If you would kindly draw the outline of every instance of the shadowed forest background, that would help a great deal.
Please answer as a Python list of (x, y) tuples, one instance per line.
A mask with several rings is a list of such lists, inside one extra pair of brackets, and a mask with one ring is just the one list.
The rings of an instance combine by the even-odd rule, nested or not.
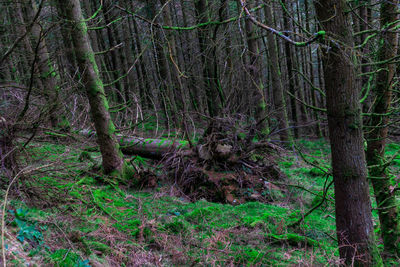
[(214, 0), (6, 0), (0, 2), (0, 133), (1, 264), (11, 266), (398, 266), (400, 262), (399, 181), (400, 176), (399, 31), (399, 0), (343, 0)]

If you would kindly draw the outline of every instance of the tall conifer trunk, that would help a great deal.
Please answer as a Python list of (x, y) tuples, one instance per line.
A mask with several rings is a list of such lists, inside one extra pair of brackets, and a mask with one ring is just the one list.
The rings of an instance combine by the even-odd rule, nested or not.
[[(280, 69), (279, 64), (277, 47), (275, 37), (269, 32), (267, 39), (268, 52), (271, 64), (271, 72), (272, 88), (275, 107), (275, 117), (278, 121), (280, 130), (279, 134), (280, 140), (284, 142), (288, 142), (290, 138), (288, 127), (288, 118), (286, 108), (286, 103), (282, 86), (281, 81)], [(273, 16), (271, 11), (271, 7), (267, 6), (264, 9), (265, 12), (266, 22), (267, 25), (273, 25)]]
[[(374, 90), (374, 96), (375, 100), (372, 109), (372, 115), (370, 123), (370, 134), (368, 135), (367, 150), (367, 161), (370, 168), (370, 174), (373, 187), (378, 208), (378, 212), (381, 226), (381, 232), (385, 249), (388, 253), (400, 256), (400, 241), (399, 204), (396, 200), (395, 193), (391, 188), (393, 186), (385, 164), (385, 148), (388, 131), (389, 116), (384, 114), (389, 113), (392, 97), (392, 91), (394, 84), (394, 76), (396, 72), (396, 63), (384, 63), (377, 66), (378, 70)], [(398, 34), (396, 27), (398, 24), (398, 8), (399, 0), (381, 2), (381, 29), (382, 29), (377, 61), (380, 62), (386, 62), (397, 55), (398, 47)], [(389, 29), (396, 29), (392, 31)]]
[[(32, 26), (31, 34), (34, 39), (32, 45), (33, 47), (37, 47), (38, 67), (40, 73), (39, 76), (41, 83), (44, 87), (43, 92), (46, 97), (49, 108), (49, 116), (50, 122), (52, 127), (57, 127), (59, 120), (57, 113), (60, 108), (59, 101), (59, 88), (57, 84), (56, 75), (53, 63), (51, 61), (46, 42), (41, 25), (37, 22)], [(36, 5), (35, 1), (31, 0), (27, 9), (27, 16), (29, 21), (33, 19), (38, 11)]]
[[(250, 102), (254, 109), (254, 116), (256, 120), (257, 124), (257, 130), (260, 135), (267, 134), (268, 130), (266, 114), (267, 114), (267, 107), (265, 98), (264, 93), (264, 85), (262, 80), (261, 69), (260, 53), (259, 48), (259, 42), (257, 36), (256, 30), (253, 24), (249, 18), (245, 18), (245, 30), (247, 41), (247, 46), (249, 57), (250, 63), (249, 61), (248, 71), (250, 78), (249, 85), (249, 94), (251, 97)], [(253, 6), (249, 6), (250, 9)]]
[(58, 0), (58, 8), (61, 9), (59, 14), (63, 14), (64, 18), (69, 22), (68, 25), (72, 27), (71, 34), (76, 58), (88, 99), (89, 100), (91, 116), (97, 133), (98, 142), (102, 156), (104, 173), (108, 174), (117, 172), (118, 174), (122, 173), (123, 167), (123, 160), (118, 143), (115, 137), (115, 129), (108, 110), (108, 102), (105, 94), (102, 80), (100, 79), (99, 72), (88, 36), (86, 23), (83, 17), (79, 0)]
[(360, 84), (357, 78), (356, 63), (351, 48), (354, 44), (352, 35), (352, 31), (347, 14), (346, 0), (328, 0), (324, 1), (314, 0), (318, 18), (323, 29), (327, 32), (329, 48), (322, 55), (325, 83), (329, 132), (331, 146), (333, 175), (335, 188), (336, 218), (337, 233), (340, 257), (348, 264), (353, 263), (357, 266), (369, 266), (382, 265), (380, 257), (375, 244), (369, 190), (367, 179), (367, 171), (364, 153), (361, 113), (361, 107), (359, 101)]

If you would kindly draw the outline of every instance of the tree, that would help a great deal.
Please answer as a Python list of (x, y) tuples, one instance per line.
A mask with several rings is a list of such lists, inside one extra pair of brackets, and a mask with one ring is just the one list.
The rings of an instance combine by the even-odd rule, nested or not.
[(359, 100), (359, 94), (360, 84), (357, 78), (357, 72), (355, 59), (352, 49), (354, 45), (351, 28), (347, 13), (346, 0), (331, 0), (323, 1), (315, 0), (314, 3), (321, 28), (326, 31), (328, 37), (327, 48), (324, 52), (322, 57), (324, 72), (328, 118), (328, 124), (331, 147), (333, 175), (335, 189), (336, 223), (340, 257), (348, 264), (354, 263), (358, 266), (369, 266), (383, 264), (376, 248), (374, 237), (369, 190), (367, 179), (367, 171), (364, 153), (361, 113), (361, 108)]
[[(42, 91), (45, 96), (46, 96), (49, 108), (49, 114), (50, 122), (52, 127), (57, 127), (59, 120), (57, 115), (59, 107), (59, 88), (57, 84), (55, 69), (53, 63), (50, 58), (45, 38), (45, 34), (43, 30), (42, 25), (40, 25), (40, 21), (36, 21), (33, 25), (31, 30), (31, 34), (33, 38), (32, 47), (36, 47), (37, 55), (37, 63), (39, 71), (39, 78), (43, 86)], [(29, 5), (27, 9), (27, 13), (28, 21), (32, 21), (37, 13), (38, 12), (36, 4), (33, 0), (29, 0)]]
[(98, 142), (102, 156), (103, 162), (103, 169), (106, 174), (121, 174), (124, 166), (121, 152), (120, 152), (118, 143), (115, 137), (115, 129), (108, 110), (108, 102), (104, 90), (103, 83), (99, 75), (99, 70), (97, 66), (87, 32), (87, 26), (82, 14), (79, 0), (58, 0), (59, 14), (63, 14), (64, 19), (68, 21), (68, 25), (72, 28), (71, 33), (76, 58), (81, 75), (83, 84), (89, 101), (92, 119), (96, 130)]
[[(283, 90), (281, 81), (281, 77), (279, 67), (278, 54), (276, 42), (275, 38), (272, 33), (269, 33), (267, 37), (268, 52), (270, 63), (271, 75), (273, 96), (274, 100), (275, 108), (275, 118), (277, 119), (280, 130), (280, 140), (284, 142), (288, 142), (290, 138), (288, 128), (288, 118), (286, 110), (286, 103)], [(271, 11), (271, 7), (267, 6), (263, 9), (265, 10), (266, 24), (271, 26), (273, 23), (273, 16)]]
[[(284, 45), (286, 62), (288, 78), (288, 86), (289, 86), (288, 90), (293, 96), (296, 95), (295, 82), (295, 76), (293, 72), (293, 53), (289, 43), (285, 41)], [(294, 125), (298, 123), (297, 105), (296, 100), (292, 98), (290, 101), (291, 118)], [(291, 27), (289, 23), (288, 17), (285, 15), (283, 15), (283, 26), (286, 30), (291, 31)], [(295, 127), (293, 131), (295, 139), (299, 137), (299, 132), (297, 128)], [(287, 0), (282, 0), (282, 2), (285, 6), (286, 1)]]
[(250, 90), (249, 94), (251, 95), (250, 104), (255, 107), (254, 112), (254, 116), (257, 124), (257, 128), (258, 134), (263, 135), (267, 134), (268, 130), (266, 119), (267, 108), (264, 91), (264, 86), (261, 73), (261, 67), (259, 45), (256, 29), (250, 19), (251, 18), (245, 18), (245, 31), (247, 39), (247, 46), (249, 57), (250, 62), (247, 70), (249, 74), (250, 78), (249, 85)]
[(389, 253), (395, 255), (400, 256), (400, 236), (399, 207), (395, 195), (395, 191), (390, 189), (393, 185), (391, 181), (391, 177), (387, 170), (388, 165), (385, 161), (385, 148), (388, 132), (389, 117), (394, 83), (394, 76), (396, 72), (396, 64), (389, 61), (397, 55), (398, 47), (398, 32), (395, 30), (398, 26), (398, 7), (399, 1), (381, 2), (380, 20), (381, 26), (381, 37), (379, 40), (379, 47), (377, 55), (377, 72), (376, 83), (373, 90), (375, 99), (372, 109), (367, 145), (367, 161), (370, 168), (370, 175), (378, 208), (379, 219), (381, 226), (381, 233), (384, 243), (385, 250)]
[(218, 96), (223, 104), (222, 98), (223, 99), (219, 85), (217, 74), (214, 70), (215, 60), (215, 50), (208, 47), (210, 36), (210, 28), (207, 24), (210, 20), (208, 4), (206, 0), (195, 0), (194, 3), (196, 14), (197, 24), (205, 24), (205, 26), (198, 29), (198, 41), (201, 55), (202, 68), (204, 83), (207, 104), (208, 110), (210, 117), (217, 116), (220, 110), (216, 96)]

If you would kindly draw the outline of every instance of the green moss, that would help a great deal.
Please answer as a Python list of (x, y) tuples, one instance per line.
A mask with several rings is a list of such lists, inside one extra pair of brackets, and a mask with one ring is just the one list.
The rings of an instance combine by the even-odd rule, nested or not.
[(165, 229), (173, 234), (177, 234), (182, 233), (187, 231), (187, 227), (185, 223), (180, 219), (176, 218), (173, 218), (173, 221), (165, 224), (164, 227)]
[(325, 174), (326, 173), (319, 168), (314, 167), (309, 170), (309, 174), (314, 177), (320, 176), (324, 176)]
[(322, 31), (317, 32), (317, 35), (322, 37), (323, 39), (325, 37), (326, 33), (327, 32), (320, 30)]
[(48, 262), (54, 266), (61, 267), (69, 267), (73, 266), (80, 267), (88, 267), (90, 266), (88, 262), (81, 259), (79, 255), (75, 253), (70, 250), (64, 249), (59, 249), (52, 253), (49, 257)]
[(219, 207), (211, 206), (209, 207), (199, 208), (194, 210), (186, 215), (185, 216), (188, 220), (197, 223), (203, 222), (209, 220), (210, 220), (215, 216), (217, 216), (221, 214), (221, 210)]
[(96, 180), (93, 177), (85, 176), (83, 178), (76, 183), (76, 185), (81, 185), (85, 184), (88, 185), (92, 185), (96, 184)]
[(135, 168), (131, 165), (125, 161), (124, 163), (122, 175), (122, 180), (128, 182), (126, 181), (134, 182), (133, 186), (137, 185), (138, 180), (134, 180), (134, 179), (136, 172)]
[(92, 154), (86, 151), (82, 151), (80, 155), (79, 156), (78, 160), (81, 162), (88, 161), (92, 162), (94, 161), (91, 155)]
[(318, 246), (320, 245), (317, 241), (307, 237), (292, 233), (288, 233), (284, 235), (266, 234), (266, 238), (275, 241), (282, 243), (288, 242), (287, 243), (293, 246), (300, 246), (298, 245), (305, 246)]
[(235, 263), (238, 264), (246, 264), (247, 266), (251, 266), (261, 262), (265, 254), (262, 252), (253, 248), (249, 247), (245, 247), (236, 252), (235, 259)]
[[(144, 192), (123, 186), (105, 186), (94, 181), (101, 175), (86, 171), (89, 167), (74, 163), (69, 171), (55, 174), (50, 172), (44, 177), (36, 178), (42, 183), (40, 188), (57, 188), (75, 197), (68, 196), (68, 203), (57, 204), (48, 211), (56, 218), (60, 216), (70, 216), (80, 219), (72, 222), (66, 218), (59, 221), (58, 226), (68, 233), (74, 231), (89, 233), (106, 230), (116, 235), (131, 236), (118, 241), (122, 258), (128, 259), (133, 246), (153, 250), (153, 244), (167, 244), (174, 251), (184, 251), (182, 262), (195, 262), (203, 267), (212, 264), (223, 266), (233, 264), (240, 266), (287, 266), (296, 265), (299, 261), (312, 262), (317, 266), (328, 266), (332, 257), (337, 257), (337, 245), (327, 234), (335, 236), (334, 218), (326, 216), (319, 208), (306, 218), (303, 224), (295, 230), (286, 226), (300, 217), (305, 208), (289, 202), (269, 203), (251, 202), (236, 206), (208, 202), (204, 200), (193, 202), (153, 192)], [(299, 169), (303, 164), (299, 158), (299, 164), (281, 164), (283, 170), (288, 173), (289, 184), (296, 184), (299, 180), (305, 188), (319, 193), (325, 180), (319, 176), (311, 179), (310, 166)], [(62, 145), (42, 144), (27, 148), (42, 160), (55, 161), (69, 153), (77, 163), (81, 151), (70, 146), (70, 152)], [(111, 253), (108, 242), (83, 234), (82, 236), (90, 251), (103, 260)], [(326, 141), (301, 141), (302, 149), (314, 153), (310, 160), (315, 160), (315, 155), (322, 156), (326, 155)], [(311, 203), (313, 196), (302, 190), (294, 188), (287, 188), (295, 199), (300, 194), (306, 203)], [(164, 258), (166, 265), (171, 264), (169, 251), (157, 250), (156, 253)], [(134, 159), (134, 164), (150, 166), (151, 162), (139, 157)], [(86, 252), (79, 245), (76, 252), (82, 255)], [(286, 161), (296, 162), (294, 156), (287, 156)], [(313, 246), (312, 252), (302, 248), (307, 242), (307, 247)], [(47, 261), (50, 266), (57, 266), (54, 261)], [(44, 239), (51, 234), (43, 232)], [(327, 208), (333, 211), (332, 206), (329, 202)], [(39, 218), (39, 211), (32, 213)], [(50, 221), (47, 216), (41, 222)], [(61, 254), (59, 258), (64, 259), (65, 253)], [(328, 260), (324, 255), (330, 255)], [(213, 248), (209, 250), (203, 248)]]
[(107, 254), (111, 252), (112, 250), (109, 246), (103, 243), (96, 241), (85, 241), (88, 246), (91, 250), (95, 250), (100, 252), (104, 254)]
[(58, 121), (57, 128), (58, 128), (63, 131), (65, 132), (69, 132), (71, 128), (70, 122), (69, 122), (68, 118), (64, 115), (62, 115), (60, 120)]
[(129, 220), (118, 222), (112, 225), (117, 229), (136, 237), (138, 235), (139, 231), (139, 226), (141, 225), (141, 221), (138, 219), (133, 219)]

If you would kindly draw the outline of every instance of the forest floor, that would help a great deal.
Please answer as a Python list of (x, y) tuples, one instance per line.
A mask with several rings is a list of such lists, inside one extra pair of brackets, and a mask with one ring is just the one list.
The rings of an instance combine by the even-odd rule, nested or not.
[[(152, 188), (141, 188), (129, 183), (114, 183), (101, 175), (98, 168), (101, 157), (98, 152), (82, 153), (82, 144), (48, 141), (31, 143), (25, 152), (31, 161), (23, 163), (34, 171), (22, 178), (9, 198), (5, 219), (5, 250), (8, 266), (110, 266), (305, 266), (334, 266), (339, 264), (335, 230), (333, 186), (324, 192), (332, 178), (326, 175), (323, 170), (330, 171), (329, 160), (329, 147), (325, 140), (300, 140), (293, 151), (280, 151), (274, 156), (280, 169), (288, 177), (281, 181), (271, 181), (274, 186), (267, 187), (263, 192), (256, 192), (254, 188), (246, 188), (249, 195), (259, 194), (267, 197), (268, 201), (247, 201), (243, 204), (215, 203), (202, 199), (192, 202), (183, 196), (172, 182), (158, 180)], [(157, 162), (134, 156), (131, 160), (138, 170), (148, 169), (157, 174)], [(400, 148), (400, 143), (390, 143), (388, 147), (388, 155), (394, 155)], [(400, 160), (397, 156), (392, 163), (392, 171), (398, 175), (400, 171)], [(377, 214), (374, 209), (375, 231), (379, 232)], [(309, 210), (320, 204), (309, 216), (303, 217)], [(301, 223), (294, 225), (299, 219), (304, 219)], [(325, 201), (321, 202), (325, 194)]]

